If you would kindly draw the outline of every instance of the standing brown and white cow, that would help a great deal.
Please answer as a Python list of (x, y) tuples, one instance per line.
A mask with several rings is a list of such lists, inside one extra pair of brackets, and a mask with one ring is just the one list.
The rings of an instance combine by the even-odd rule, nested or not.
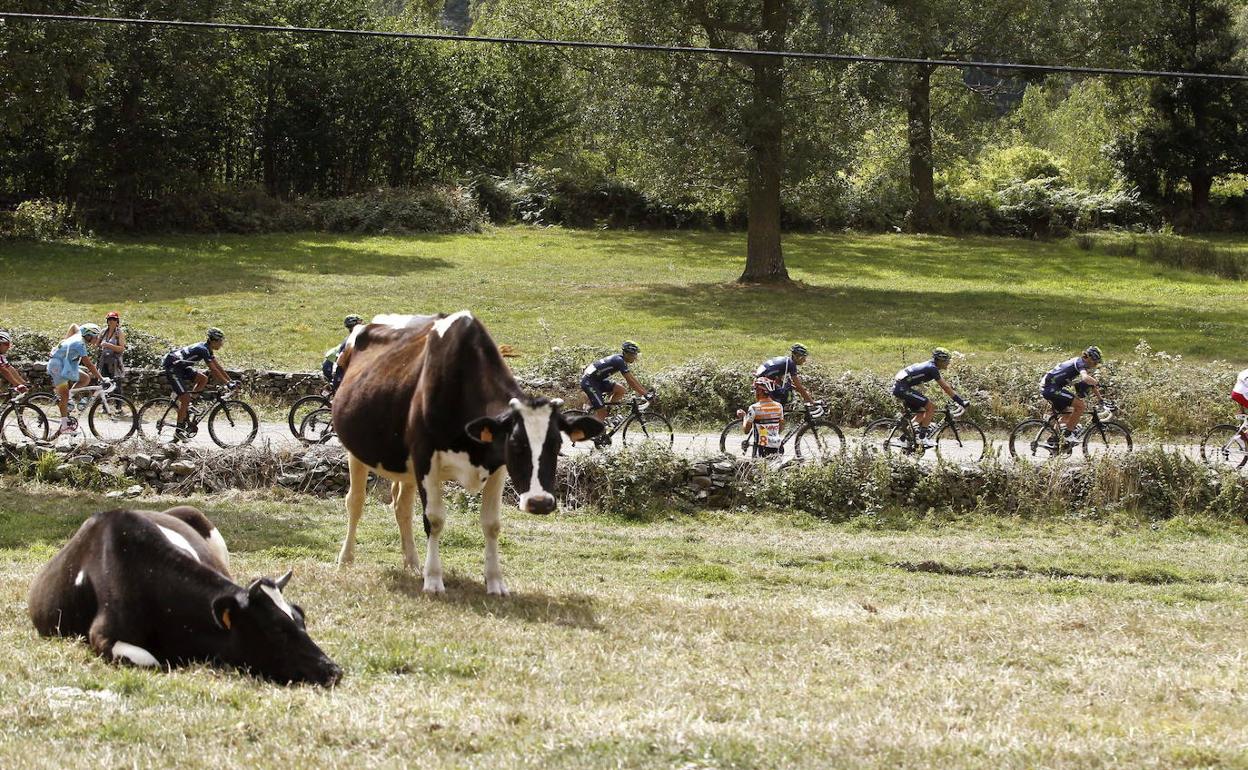
[(525, 397), (484, 326), (466, 310), (448, 316), (420, 317), (380, 316), (357, 334), (350, 344), (349, 363), (333, 404), (333, 423), (339, 439), (348, 452), (351, 485), (346, 500), (348, 531), (339, 558), (340, 565), (352, 563), (358, 522), (363, 510), (369, 471), (397, 483), (393, 509), (399, 526), (405, 567), (418, 568), (411, 526), (414, 494), (419, 493), (424, 511), (424, 526), (428, 539), (423, 585), (425, 592), (444, 593), (443, 571), (438, 548), (446, 513), (442, 482), (454, 481), (471, 493), (482, 492), (481, 523), (485, 538), (485, 581), (488, 594), (506, 595), (497, 548), (505, 473), (509, 474), (519, 497), (519, 507), (528, 513), (547, 514), (556, 508), (553, 486), (562, 431), (577, 442), (595, 436), (604, 428), (600, 422), (586, 416), (571, 422), (559, 412), (562, 401)]

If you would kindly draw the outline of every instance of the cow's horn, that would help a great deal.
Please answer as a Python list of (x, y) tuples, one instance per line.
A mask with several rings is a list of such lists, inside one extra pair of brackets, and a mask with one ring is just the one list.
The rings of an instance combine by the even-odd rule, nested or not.
[(564, 404), (564, 400), (560, 398), (553, 398), (550, 402), (553, 407), (557, 409), (561, 408)]
[(285, 574), (278, 578), (275, 582), (276, 587), (280, 590), (284, 589), (293, 575), (293, 568), (288, 570)]
[(523, 403), (517, 398), (512, 398), (509, 402), (510, 407), (515, 411), (519, 411)]

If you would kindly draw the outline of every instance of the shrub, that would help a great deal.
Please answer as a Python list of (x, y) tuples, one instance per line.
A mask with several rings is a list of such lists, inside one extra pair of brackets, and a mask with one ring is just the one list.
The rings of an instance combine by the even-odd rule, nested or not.
[(558, 470), (562, 504), (572, 507), (592, 506), (602, 511), (630, 518), (641, 518), (654, 511), (688, 506), (687, 499), (673, 493), (681, 490), (688, 475), (689, 461), (667, 448), (653, 444), (644, 444), (636, 447), (627, 447), (614, 451), (572, 455), (562, 459)]
[(378, 190), (368, 194), (309, 203), (308, 208), (313, 225), (318, 229), (332, 232), (366, 234), (389, 234), (419, 232), (475, 232), (481, 229), (483, 213), (472, 194), (466, 188), (438, 186), (414, 190)]
[(0, 236), (39, 241), (50, 241), (81, 236), (77, 221), (67, 203), (43, 199), (23, 201), (0, 222)]

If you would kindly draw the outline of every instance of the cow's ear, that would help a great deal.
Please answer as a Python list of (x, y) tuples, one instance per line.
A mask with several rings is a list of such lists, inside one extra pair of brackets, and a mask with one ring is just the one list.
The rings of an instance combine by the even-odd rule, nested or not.
[(228, 594), (216, 598), (212, 604), (213, 616), (219, 627), (227, 631), (231, 630), (239, 615), (246, 606), (246, 598), (241, 599), (233, 594)]
[(504, 423), (494, 417), (484, 416), (469, 422), (464, 430), (473, 441), (487, 445), (504, 437), (506, 432)]
[(573, 442), (577, 442), (592, 438), (604, 431), (604, 424), (596, 418), (589, 416), (581, 416), (574, 420), (569, 420), (561, 414), (560, 419), (561, 428)]

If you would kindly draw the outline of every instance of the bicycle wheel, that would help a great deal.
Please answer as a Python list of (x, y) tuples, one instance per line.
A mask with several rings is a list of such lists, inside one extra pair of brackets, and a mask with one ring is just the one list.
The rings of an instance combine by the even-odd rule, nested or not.
[(1011, 433), (1009, 440), (1009, 449), (1012, 457), (1036, 461), (1044, 461), (1058, 455), (1064, 448), (1057, 432), (1052, 423), (1037, 419), (1030, 419), (1019, 423)]
[(146, 402), (138, 409), (137, 420), (138, 428), (140, 435), (151, 440), (165, 442), (174, 440), (177, 423), (177, 403), (171, 398), (156, 398)]
[(227, 399), (219, 402), (212, 407), (207, 418), (209, 434), (215, 443), (222, 448), (238, 447), (251, 443), (258, 433), (259, 421), (255, 411), (248, 403), (234, 399)]
[(93, 404), (88, 415), (88, 421), (91, 432), (96, 438), (107, 443), (117, 443), (130, 437), (136, 431), (138, 418), (137, 411), (133, 403), (123, 396), (111, 394)]
[(1221, 424), (1213, 427), (1203, 438), (1201, 444), (1201, 459), (1212, 466), (1231, 468), (1242, 468), (1248, 461), (1248, 437), (1242, 436), (1238, 425)]
[(332, 423), (332, 411), (328, 408), (321, 408), (308, 413), (303, 418), (300, 424), (298, 436), (303, 441), (316, 444), (325, 443), (331, 440), (335, 436)]
[(719, 446), (720, 452), (730, 456), (748, 458), (754, 456), (754, 449), (752, 441), (752, 434), (743, 432), (741, 419), (733, 419), (728, 422), (721, 431), (719, 439)]
[(794, 437), (794, 446), (795, 456), (800, 459), (813, 460), (826, 460), (843, 451), (845, 444), (843, 435), (839, 427), (829, 421), (817, 420), (805, 424), (796, 433)]
[(1111, 421), (1089, 426), (1083, 440), (1083, 454), (1088, 457), (1107, 456), (1118, 456), (1130, 453), (1133, 447), (1130, 430), (1124, 425), (1115, 421)]
[(319, 395), (310, 395), (298, 399), (291, 407), (288, 413), (288, 426), (293, 436), (298, 439), (303, 440), (300, 430), (305, 418), (313, 412), (321, 409), (330, 407), (330, 402), (326, 397)]
[(621, 434), (621, 444), (625, 446), (634, 445), (644, 442), (650, 441), (669, 448), (674, 447), (674, 433), (670, 423), (664, 416), (656, 412), (647, 410), (635, 412), (623, 424)]
[(864, 431), (861, 445), (864, 450), (873, 453), (895, 453), (910, 454), (914, 452), (914, 446), (909, 432), (897, 419), (880, 418), (868, 424)]
[(965, 460), (978, 461), (986, 455), (988, 447), (988, 441), (985, 433), (977, 424), (969, 420), (954, 420), (943, 425), (935, 434), (935, 452), (939, 458), (951, 460)]
[(24, 439), (43, 441), (48, 439), (51, 429), (47, 416), (40, 408), (32, 404), (19, 402), (8, 404), (0, 414), (0, 437), (7, 443), (15, 443)]

